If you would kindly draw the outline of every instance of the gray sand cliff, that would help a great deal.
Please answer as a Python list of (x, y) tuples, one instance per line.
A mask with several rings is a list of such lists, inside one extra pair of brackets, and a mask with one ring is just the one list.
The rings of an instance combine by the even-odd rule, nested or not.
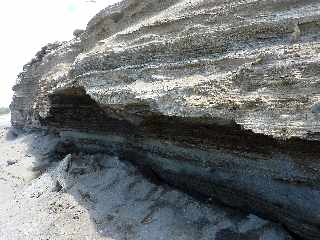
[(89, 22), (85, 31), (76, 31), (75, 38), (67, 42), (59, 42), (47, 45), (25, 66), (14, 88), (15, 94), (11, 106), (13, 126), (17, 128), (43, 129), (58, 132), (61, 138), (73, 142), (87, 152), (105, 152), (131, 161), (147, 174), (161, 181), (206, 199), (214, 199), (224, 204), (283, 224), (288, 230), (306, 240), (320, 239), (320, 121), (319, 108), (320, 94), (319, 65), (320, 43), (320, 1), (303, 0), (251, 1), (169, 0), (127, 0), (101, 11)]

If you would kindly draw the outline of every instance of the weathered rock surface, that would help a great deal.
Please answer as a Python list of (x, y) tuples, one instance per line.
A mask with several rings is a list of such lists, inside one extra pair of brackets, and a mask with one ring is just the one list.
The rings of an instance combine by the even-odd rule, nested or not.
[(12, 124), (17, 127), (30, 127), (56, 129), (60, 131), (62, 137), (72, 139), (84, 149), (116, 152), (135, 162), (143, 168), (150, 170), (162, 180), (184, 189), (282, 223), (293, 232), (308, 240), (320, 239), (320, 165), (319, 136), (320, 116), (316, 110), (320, 99), (319, 58), (320, 2), (313, 0), (244, 1), (128, 0), (102, 11), (90, 21), (85, 31), (69, 42), (51, 44), (43, 48), (19, 76), (12, 105)]

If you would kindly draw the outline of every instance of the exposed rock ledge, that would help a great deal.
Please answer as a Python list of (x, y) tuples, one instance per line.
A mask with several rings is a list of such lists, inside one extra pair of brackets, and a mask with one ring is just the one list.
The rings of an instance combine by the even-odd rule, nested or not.
[(145, 168), (150, 169), (162, 180), (186, 190), (199, 193), (227, 204), (280, 222), (293, 232), (307, 240), (320, 239), (320, 166), (319, 135), (320, 117), (316, 111), (320, 97), (319, 64), (320, 1), (292, 0), (265, 1), (153, 0), (128, 0), (102, 11), (90, 21), (85, 31), (69, 42), (50, 44), (42, 49), (32, 61), (24, 67), (14, 88), (15, 94), (12, 106), (12, 124), (17, 127), (49, 128), (59, 130), (62, 137), (71, 138), (88, 150), (97, 148), (121, 154)]

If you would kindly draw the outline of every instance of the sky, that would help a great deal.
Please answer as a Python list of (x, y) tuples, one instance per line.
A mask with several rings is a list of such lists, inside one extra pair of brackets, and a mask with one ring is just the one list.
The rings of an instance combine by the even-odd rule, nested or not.
[(85, 29), (87, 23), (93, 16), (101, 10), (109, 5), (121, 1), (119, 0), (25, 0), (4, 0), (0, 2), (0, 67), (1, 71), (0, 80), (0, 107), (8, 107), (11, 101), (13, 93), (11, 89), (16, 81), (16, 77), (22, 70), (23, 65), (30, 61), (36, 53), (45, 45), (50, 42), (72, 39), (74, 29)]

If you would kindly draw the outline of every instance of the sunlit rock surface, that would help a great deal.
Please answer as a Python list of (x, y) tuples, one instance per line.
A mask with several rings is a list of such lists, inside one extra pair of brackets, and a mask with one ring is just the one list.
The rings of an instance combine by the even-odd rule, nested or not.
[(89, 23), (85, 31), (69, 42), (50, 44), (42, 49), (19, 76), (12, 105), (12, 124), (17, 127), (31, 127), (57, 129), (64, 138), (71, 139), (84, 147), (119, 153), (156, 175), (162, 180), (188, 191), (199, 193), (209, 198), (214, 198), (228, 205), (263, 216), (282, 223), (293, 232), (305, 239), (320, 239), (320, 173), (319, 131), (320, 119), (317, 109), (320, 98), (319, 59), (320, 1), (299, 0), (257, 1), (161, 0), (129, 0), (101, 11)]

